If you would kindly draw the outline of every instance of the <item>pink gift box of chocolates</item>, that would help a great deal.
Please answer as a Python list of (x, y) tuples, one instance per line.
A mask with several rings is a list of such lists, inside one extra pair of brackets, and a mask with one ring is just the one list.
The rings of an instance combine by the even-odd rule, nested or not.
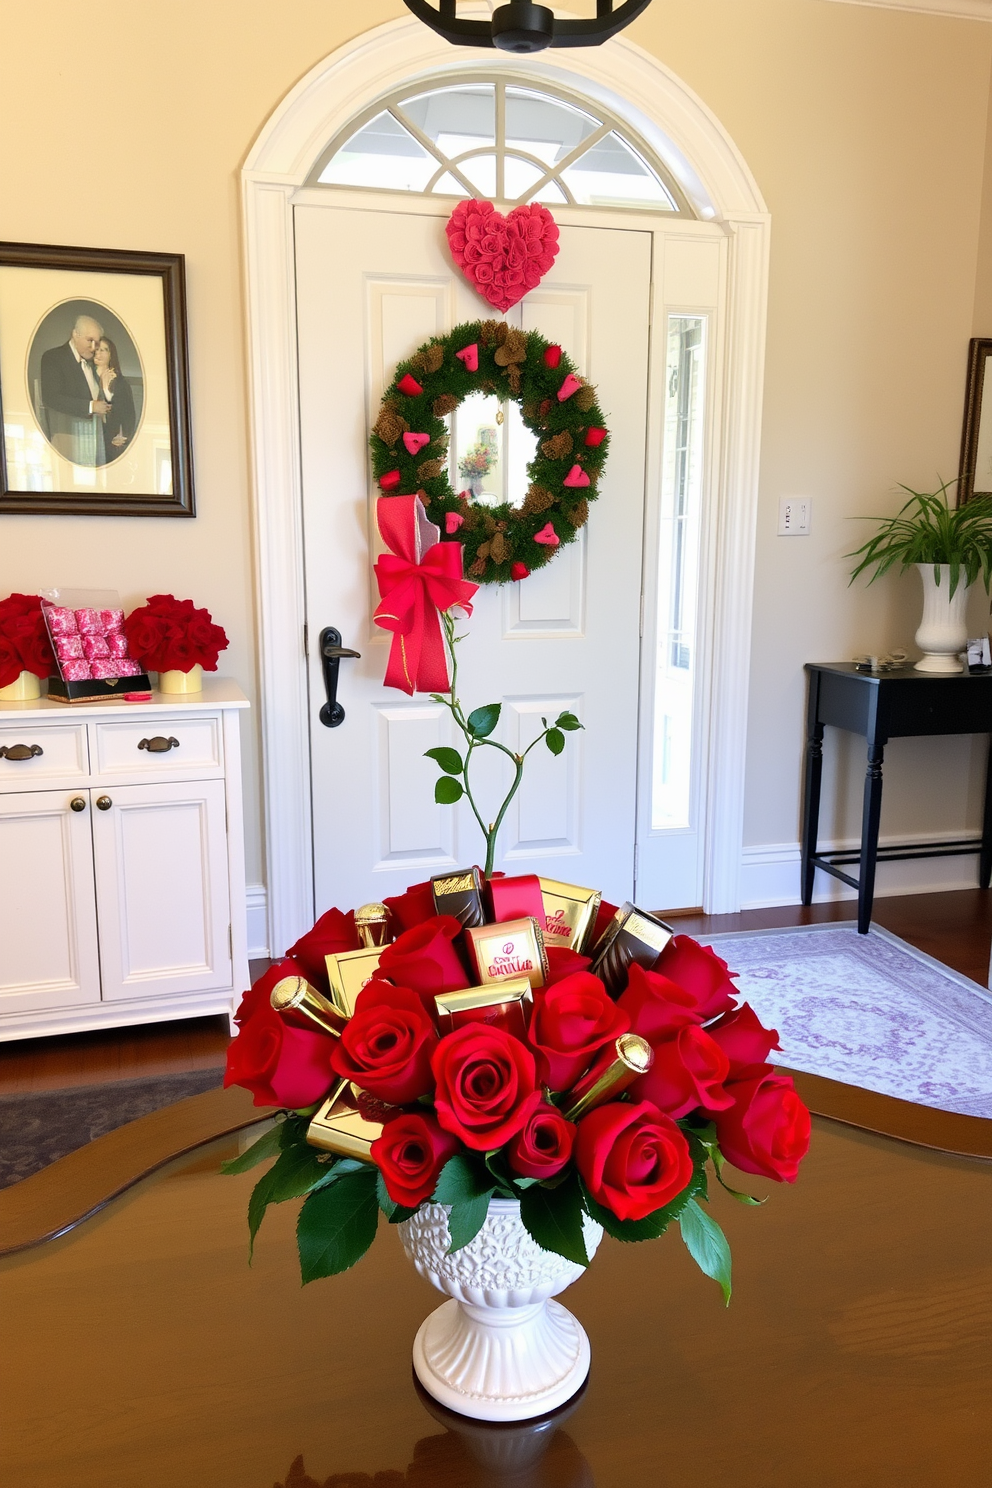
[(151, 695), (150, 681), (139, 663), (130, 657), (123, 630), (124, 612), (117, 595), (107, 591), (50, 590), (42, 595), (42, 608), (55, 655), (57, 672), (49, 681), (49, 696), (64, 702), (87, 702), (117, 697), (126, 700), (147, 700)]

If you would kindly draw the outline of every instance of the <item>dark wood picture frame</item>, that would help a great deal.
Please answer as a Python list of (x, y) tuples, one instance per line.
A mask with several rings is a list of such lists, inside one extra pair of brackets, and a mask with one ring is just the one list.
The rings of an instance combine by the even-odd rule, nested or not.
[[(992, 478), (982, 484), (988, 484), (988, 493), (976, 486), (976, 475), (982, 431), (982, 416), (987, 360), (992, 357), (992, 338), (972, 338), (969, 343), (968, 367), (957, 493), (957, 504), (961, 505), (979, 494), (992, 494)], [(990, 427), (986, 434), (986, 443), (992, 435), (992, 406), (989, 411)]]
[[(101, 515), (195, 517), (192, 461), (185, 272), (184, 255), (175, 254), (0, 242), (0, 273), (7, 267), (151, 276), (161, 280), (172, 492), (49, 491), (12, 489), (8, 481), (7, 438), (0, 438), (0, 514)], [(3, 426), (4, 388), (0, 377), (0, 430)]]

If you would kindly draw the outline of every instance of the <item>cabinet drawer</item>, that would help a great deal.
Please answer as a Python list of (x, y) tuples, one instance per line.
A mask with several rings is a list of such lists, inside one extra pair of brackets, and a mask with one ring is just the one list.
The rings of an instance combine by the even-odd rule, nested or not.
[(0, 790), (29, 790), (40, 782), (65, 777), (84, 776), (88, 774), (87, 738), (85, 725), (40, 725), (27, 723), (13, 727), (4, 722), (0, 727), (0, 750), (6, 749), (18, 754), (25, 750), (32, 751), (24, 758), (0, 757)]
[(197, 776), (220, 772), (223, 764), (220, 720), (214, 717), (98, 723), (90, 726), (93, 737), (92, 761), (94, 775), (113, 778), (152, 776)]

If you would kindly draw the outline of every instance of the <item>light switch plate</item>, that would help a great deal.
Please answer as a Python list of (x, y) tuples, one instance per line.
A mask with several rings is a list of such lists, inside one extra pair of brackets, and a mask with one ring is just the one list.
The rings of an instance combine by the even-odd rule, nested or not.
[(811, 518), (812, 500), (808, 497), (785, 497), (780, 500), (779, 513), (778, 535), (786, 536), (793, 535), (809, 535), (811, 530)]

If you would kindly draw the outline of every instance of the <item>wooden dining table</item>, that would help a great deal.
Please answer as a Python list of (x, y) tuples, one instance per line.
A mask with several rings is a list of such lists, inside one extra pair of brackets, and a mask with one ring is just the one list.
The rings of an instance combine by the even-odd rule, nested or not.
[[(218, 1165), (255, 1134), (234, 1130), (162, 1165), (56, 1239), (26, 1236), (24, 1197), (54, 1213), (99, 1143), (15, 1187), (22, 1237), (0, 1264), (0, 1483), (15, 1488), (544, 1488), (984, 1488), (992, 1473), (992, 1124), (893, 1104), (893, 1124), (916, 1121), (924, 1145), (860, 1128), (858, 1092), (837, 1086), (835, 1114), (815, 1118), (811, 1152), (794, 1187), (739, 1175), (739, 1184), (768, 1202), (748, 1210), (718, 1191), (711, 1204), (733, 1247), (734, 1291), (730, 1307), (690, 1260), (676, 1227), (658, 1241), (625, 1246), (607, 1238), (586, 1274), (563, 1296), (591, 1337), (593, 1367), (585, 1389), (557, 1415), (520, 1426), (484, 1426), (446, 1412), (422, 1392), (411, 1374), (411, 1346), (418, 1324), (441, 1299), (417, 1276), (385, 1222), (369, 1255), (347, 1274), (301, 1287), (294, 1245), (295, 1201), (270, 1209), (249, 1267), (245, 1209), (257, 1173), (225, 1178)], [(864, 1125), (879, 1126), (887, 1108), (884, 1096), (863, 1099)], [(169, 1118), (157, 1112), (149, 1130), (165, 1131)], [(221, 1091), (197, 1110), (220, 1110)]]

